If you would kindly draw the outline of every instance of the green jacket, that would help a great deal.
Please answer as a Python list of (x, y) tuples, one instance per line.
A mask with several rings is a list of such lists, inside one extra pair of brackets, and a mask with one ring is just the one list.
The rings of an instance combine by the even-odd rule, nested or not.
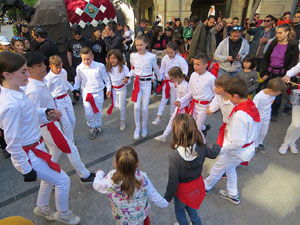
[(183, 27), (183, 36), (184, 40), (191, 39), (193, 34), (193, 29), (190, 27)]

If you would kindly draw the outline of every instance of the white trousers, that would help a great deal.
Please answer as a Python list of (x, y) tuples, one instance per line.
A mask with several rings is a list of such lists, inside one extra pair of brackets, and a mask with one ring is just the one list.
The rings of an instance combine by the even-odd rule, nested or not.
[[(71, 152), (71, 153), (66, 154), (71, 164), (81, 178), (87, 178), (91, 175), (89, 171), (85, 166), (82, 161), (77, 148), (74, 144), (74, 143), (69, 140), (64, 134), (61, 130), (60, 124), (56, 120), (55, 124), (58, 129), (65, 138), (70, 148)], [(54, 141), (49, 131), (46, 126), (45, 126), (41, 128), (42, 136), (48, 149), (50, 154), (52, 155), (52, 161), (57, 162), (58, 162), (62, 152), (57, 146)]]
[(69, 95), (67, 95), (67, 96), (61, 99), (56, 99), (55, 102), (57, 109), (58, 110), (62, 112), (62, 117), (61, 115), (60, 122), (61, 122), (63, 131), (66, 136), (70, 141), (74, 142), (74, 132), (76, 120), (72, 103), (71, 99)]
[(112, 90), (114, 101), (114, 108), (119, 108), (120, 112), (120, 119), (123, 121), (125, 121), (126, 113), (126, 104), (127, 88), (126, 86), (122, 86), (124, 87), (118, 89), (112, 88)]
[(295, 145), (296, 141), (299, 139), (300, 135), (300, 105), (293, 105), (292, 110), (292, 120), (290, 125), (287, 130), (287, 132), (284, 139), (284, 144), (293, 145)]
[(209, 176), (204, 180), (205, 186), (206, 189), (209, 190), (213, 188), (216, 183), (222, 176), (226, 171), (227, 177), (227, 188), (228, 192), (231, 196), (235, 196), (238, 194), (237, 183), (237, 176), (236, 167), (242, 162), (243, 162), (241, 159), (231, 156), (227, 153), (223, 153), (219, 158), (212, 168)]
[(83, 100), (83, 104), (85, 112), (86, 122), (87, 120), (87, 125), (91, 128), (101, 127), (102, 125), (102, 112), (104, 97), (103, 91), (98, 92), (96, 93), (92, 93), (96, 105), (99, 111), (99, 112), (94, 114), (90, 102), (88, 102), (85, 100), (88, 93), (87, 94), (84, 90), (82, 94)]
[(205, 122), (207, 116), (206, 112), (208, 105), (205, 105), (195, 104), (194, 108), (193, 117), (195, 119), (197, 126), (197, 127), (200, 132), (203, 128), (203, 126)]
[[(174, 111), (176, 107), (175, 104), (174, 104), (177, 98), (177, 88), (174, 87), (174, 83), (169, 82), (170, 86), (170, 116), (172, 116)], [(162, 96), (160, 104), (158, 110), (157, 115), (161, 116), (163, 114), (166, 104), (168, 100), (165, 93), (166, 85), (164, 85), (162, 89)]]
[[(28, 154), (33, 170), (37, 171), (37, 176), (41, 181), (37, 199), (37, 206), (41, 207), (45, 207), (49, 205), (50, 198), (53, 187), (55, 187), (55, 202), (57, 211), (62, 212), (69, 210), (68, 204), (70, 184), (70, 180), (67, 174), (63, 170), (59, 173), (49, 167), (47, 163), (43, 160), (35, 156), (35, 154), (30, 150)], [(40, 143), (36, 148), (46, 152), (44, 143)]]
[(263, 144), (265, 138), (268, 132), (270, 120), (266, 120), (268, 121), (262, 121), (260, 125), (260, 134), (258, 136), (256, 143), (256, 148), (259, 145)]
[(151, 89), (152, 82), (151, 81), (139, 81), (140, 83), (140, 92), (138, 93), (137, 100), (134, 104), (134, 115), (136, 127), (136, 129), (140, 129), (140, 116), (141, 100), (142, 102), (142, 111), (143, 117), (142, 126), (145, 130), (147, 128), (148, 114), (148, 106), (150, 101)]
[[(172, 115), (166, 128), (164, 131), (163, 135), (166, 136), (168, 136), (172, 131), (172, 125), (173, 121), (175, 118), (177, 114), (177, 111), (178, 107), (176, 107), (175, 110)], [(182, 114), (185, 113), (185, 109), (183, 108), (181, 109), (179, 109), (178, 114)]]

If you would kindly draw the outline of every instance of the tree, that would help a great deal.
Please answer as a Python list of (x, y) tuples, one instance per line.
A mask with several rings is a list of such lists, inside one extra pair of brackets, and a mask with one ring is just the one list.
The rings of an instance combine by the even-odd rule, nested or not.
[(259, 6), (261, 2), (261, 0), (255, 0), (253, 6), (251, 10), (249, 21), (249, 24), (253, 22), (253, 18), (257, 9)]

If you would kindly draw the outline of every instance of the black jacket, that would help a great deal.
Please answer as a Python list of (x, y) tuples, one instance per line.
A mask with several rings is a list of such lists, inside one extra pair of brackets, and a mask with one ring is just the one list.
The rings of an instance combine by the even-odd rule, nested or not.
[[(286, 72), (297, 64), (299, 55), (298, 43), (299, 42), (294, 39), (290, 40), (289, 39), (286, 51), (284, 57), (284, 72)], [(277, 43), (277, 39), (274, 39), (269, 46), (264, 56), (263, 64), (262, 69), (262, 75), (267, 75), (269, 74), (268, 69), (269, 66), (271, 61), (271, 55), (273, 51), (273, 50)]]
[(196, 147), (197, 156), (194, 160), (190, 161), (185, 161), (179, 154), (177, 150), (172, 151), (169, 155), (169, 178), (167, 187), (166, 192), (164, 198), (169, 202), (171, 201), (175, 194), (177, 190), (178, 183), (187, 183), (196, 179), (200, 177), (202, 172), (204, 162), (206, 157), (214, 159), (216, 158), (220, 151), (220, 145), (214, 145), (210, 149), (206, 144), (200, 147)]
[(122, 53), (123, 51), (123, 43), (122, 43), (124, 39), (119, 33), (116, 33), (114, 37), (109, 37), (111, 36), (104, 37), (104, 41), (107, 48), (107, 52), (108, 52), (113, 49), (119, 49)]

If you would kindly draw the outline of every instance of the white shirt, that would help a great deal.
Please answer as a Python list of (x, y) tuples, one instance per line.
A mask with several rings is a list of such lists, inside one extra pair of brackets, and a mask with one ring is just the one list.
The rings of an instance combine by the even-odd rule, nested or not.
[(214, 85), (215, 80), (215, 76), (210, 73), (211, 72), (206, 71), (204, 74), (201, 75), (197, 74), (199, 73), (193, 72), (189, 81), (189, 93), (187, 94), (182, 98), (180, 100), (181, 103), (186, 101), (188, 99), (192, 100), (190, 99), (192, 98), (196, 100), (205, 101), (211, 101), (214, 95), (214, 91), (215, 83)]
[[(179, 100), (186, 95), (189, 91), (189, 83), (185, 80), (184, 80), (179, 84), (177, 84), (177, 100)], [(190, 101), (191, 100), (186, 100), (186, 102), (182, 102), (181, 104), (181, 108), (183, 108), (189, 105)]]
[(286, 75), (290, 77), (294, 77), (295, 76), (299, 73), (300, 73), (300, 62), (295, 66), (291, 68), (291, 69), (286, 72)]
[(223, 117), (223, 122), (227, 124), (229, 124), (231, 119), (229, 116), (232, 111), (234, 107), (234, 106), (229, 99), (227, 100), (225, 100), (223, 96), (219, 95), (216, 94), (213, 99), (209, 106), (210, 111), (213, 113), (220, 109)]
[(138, 53), (139, 52), (130, 54), (130, 62), (134, 69), (130, 71), (128, 75), (126, 76), (132, 77), (133, 75), (137, 75), (140, 77), (142, 77), (147, 76), (152, 74), (152, 69), (154, 69), (154, 71), (157, 76), (158, 80), (161, 80), (161, 74), (158, 67), (156, 55), (153, 54), (147, 51), (146, 52), (144, 55), (142, 55)]
[(67, 73), (63, 68), (59, 74), (56, 74), (51, 71), (46, 75), (45, 79), (47, 82), (47, 86), (53, 98), (58, 97), (67, 93), (69, 91), (67, 90), (73, 91), (73, 87), (72, 86), (67, 80)]
[(255, 152), (255, 144), (253, 143), (249, 146), (245, 148), (241, 148), (246, 144), (248, 144), (256, 140), (257, 136), (259, 132), (260, 123), (254, 121), (252, 117), (242, 110), (238, 110), (237, 112), (232, 115), (232, 118), (228, 128), (228, 137), (224, 139), (224, 143), (221, 152), (225, 152), (240, 159), (244, 161), (249, 161), (253, 156)]
[(274, 101), (276, 97), (271, 95), (265, 94), (264, 90), (262, 90), (254, 97), (253, 101), (255, 104), (259, 112), (260, 116), (261, 122), (266, 122), (270, 120), (271, 116), (271, 110), (272, 110), (271, 106)]
[(171, 58), (167, 55), (166, 55), (162, 58), (160, 71), (163, 79), (169, 79), (169, 77), (168, 73), (171, 68), (176, 66), (181, 68), (182, 72), (186, 75), (188, 75), (188, 65), (185, 59), (178, 54), (176, 54), (174, 58), (170, 59)]
[(129, 70), (127, 66), (123, 65), (122, 70), (123, 71), (119, 72), (119, 66), (112, 67), (112, 68), (111, 72), (108, 72), (109, 76), (110, 76), (111, 82), (113, 86), (119, 86), (123, 84), (124, 84), (122, 80), (123, 80), (123, 79), (129, 72)]
[(32, 100), (29, 99), (22, 90), (18, 91), (13, 90), (1, 87), (0, 102), (1, 102), (0, 113), (0, 126), (4, 131), (5, 140), (7, 144), (6, 150), (11, 154), (11, 159), (14, 166), (17, 170), (23, 174), (26, 174), (30, 172), (32, 168), (29, 162), (29, 158), (25, 151), (23, 150), (22, 146), (30, 145), (36, 142), (40, 139), (41, 135), (38, 119), (47, 120), (45, 112), (40, 114), (38, 114)]
[(92, 61), (91, 65), (88, 68), (83, 62), (78, 65), (76, 69), (76, 74), (74, 88), (75, 89), (79, 90), (81, 86), (81, 89), (88, 93), (94, 93), (102, 91), (106, 85), (107, 91), (111, 91), (111, 83), (105, 67), (104, 64), (93, 61)]

